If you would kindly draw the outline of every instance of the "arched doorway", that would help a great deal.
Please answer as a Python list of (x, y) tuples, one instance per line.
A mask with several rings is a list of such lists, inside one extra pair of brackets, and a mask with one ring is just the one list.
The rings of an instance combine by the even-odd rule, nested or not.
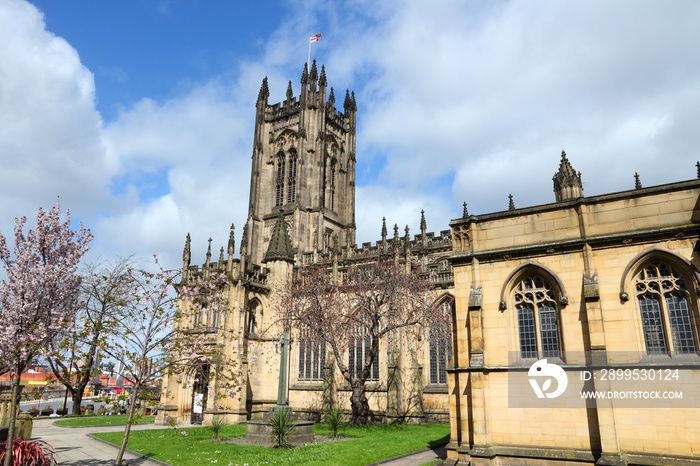
[(209, 371), (209, 364), (205, 364), (199, 367), (195, 373), (195, 375), (192, 392), (192, 398), (191, 425), (201, 425), (203, 420), (203, 414), (206, 406), (208, 395)]

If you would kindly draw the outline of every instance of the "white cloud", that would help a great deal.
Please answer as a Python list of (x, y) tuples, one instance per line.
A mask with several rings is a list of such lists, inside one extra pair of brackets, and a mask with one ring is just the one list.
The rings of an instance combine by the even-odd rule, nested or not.
[(355, 91), (359, 108), (357, 214), (358, 242), (378, 240), (384, 215), (391, 235), (394, 222), (417, 235), (421, 209), (425, 209), (429, 232), (447, 229), (450, 218), (461, 216), (463, 200), (474, 214), (507, 209), (510, 192), (518, 208), (554, 201), (551, 177), (557, 169), (561, 150), (566, 150), (575, 169), (582, 171), (586, 196), (633, 188), (633, 172), (639, 172), (644, 186), (694, 178), (698, 136), (695, 122), (700, 104), (700, 66), (695, 48), (700, 41), (700, 6), (691, 1), (661, 2), (544, 1), (482, 2), (404, 0), (395, 2), (297, 2), (266, 42), (261, 57), (231, 64), (228, 74), (183, 87), (168, 101), (145, 97), (103, 125), (95, 108), (94, 80), (70, 44), (46, 31), (41, 14), (21, 0), (5, 0), (0, 8), (0, 155), (2, 159), (0, 209), (5, 218), (32, 213), (38, 205), (50, 206), (58, 195), (77, 217), (89, 220), (96, 234), (96, 254), (105, 256), (158, 253), (169, 266), (178, 266), (186, 232), (192, 233), (193, 262), (202, 262), (210, 235), (215, 257), (227, 241), (230, 223), (235, 222), (238, 243), (247, 214), (254, 104), (263, 77), (268, 76), (272, 103), (283, 100), (290, 79), (296, 95), (306, 51), (305, 36), (320, 29), (324, 38), (313, 48), (342, 107), (346, 87)]

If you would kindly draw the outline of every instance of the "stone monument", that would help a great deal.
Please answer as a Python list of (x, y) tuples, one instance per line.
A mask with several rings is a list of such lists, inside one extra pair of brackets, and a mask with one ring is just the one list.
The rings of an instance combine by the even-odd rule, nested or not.
[(314, 442), (313, 426), (314, 422), (299, 420), (297, 415), (292, 413), (292, 410), (288, 403), (287, 394), (287, 385), (289, 350), (290, 341), (288, 332), (283, 332), (280, 337), (280, 366), (278, 388), (278, 397), (277, 404), (268, 412), (263, 415), (262, 419), (247, 421), (246, 440), (258, 445), (273, 446), (272, 431), (269, 418), (277, 412), (288, 409), (295, 423), (295, 427), (292, 434), (291, 443), (295, 445), (301, 445)]

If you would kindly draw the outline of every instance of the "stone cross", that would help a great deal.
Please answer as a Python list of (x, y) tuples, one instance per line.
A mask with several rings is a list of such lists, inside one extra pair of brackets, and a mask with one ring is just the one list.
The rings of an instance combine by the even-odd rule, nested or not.
[(285, 408), (288, 406), (287, 397), (287, 385), (288, 363), (288, 357), (290, 340), (288, 332), (283, 332), (280, 337), (280, 349), (281, 353), (280, 358), (280, 369), (278, 391), (278, 399), (275, 409)]

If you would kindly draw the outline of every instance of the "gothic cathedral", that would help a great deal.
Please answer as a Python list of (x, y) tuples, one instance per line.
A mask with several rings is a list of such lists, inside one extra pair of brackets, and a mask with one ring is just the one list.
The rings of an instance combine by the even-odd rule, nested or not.
[[(250, 183), (249, 207), (240, 247), (240, 258), (234, 258), (235, 239), (232, 225), (226, 258), (223, 247), (218, 261), (212, 261), (210, 243), (203, 267), (192, 266), (189, 234), (183, 256), (183, 279), (211, 270), (225, 271), (230, 278), (229, 293), (231, 312), (223, 323), (217, 316), (197, 316), (197, 322), (206, 326), (216, 322), (219, 331), (233, 330), (241, 336), (238, 347), (229, 352), (228, 359), (244, 369), (243, 387), (233, 398), (217, 392), (214, 371), (197, 374), (192, 384), (180, 383), (172, 378), (165, 378), (159, 421), (176, 418), (180, 423), (210, 423), (214, 416), (223, 416), (230, 422), (239, 422), (256, 417), (276, 404), (278, 391), (279, 355), (278, 342), (281, 330), (276, 325), (275, 305), (276, 291), (288, 284), (296, 268), (311, 264), (335, 263), (340, 269), (389, 254), (431, 280), (440, 290), (435, 306), (444, 306), (451, 313), (454, 302), (452, 275), (447, 259), (451, 251), (451, 234), (448, 229), (437, 234), (427, 231), (424, 213), (420, 219), (420, 234), (410, 237), (408, 225), (400, 236), (398, 225), (394, 226), (393, 237), (389, 237), (385, 220), (381, 224), (381, 240), (358, 247), (355, 240), (356, 102), (354, 93), (346, 91), (341, 112), (337, 110), (334, 89), (328, 87), (325, 69), (313, 62), (310, 69), (305, 65), (301, 78), (301, 94), (295, 97), (290, 80), (284, 102), (270, 104), (267, 78), (263, 79), (257, 100)], [(368, 387), (373, 418), (382, 420), (391, 417), (409, 418), (417, 422), (434, 419), (446, 421), (449, 415), (447, 393), (447, 369), (451, 360), (451, 342), (430, 342), (404, 359), (393, 357), (391, 364), (386, 347), (374, 366)], [(316, 420), (331, 403), (348, 410), (350, 390), (333, 370), (332, 362), (322, 350), (309, 348), (293, 336), (290, 349), (289, 405), (304, 417)], [(398, 377), (388, 377), (400, 370), (405, 373), (401, 386), (397, 386)], [(364, 358), (362, 347), (353, 352), (355, 358)]]

